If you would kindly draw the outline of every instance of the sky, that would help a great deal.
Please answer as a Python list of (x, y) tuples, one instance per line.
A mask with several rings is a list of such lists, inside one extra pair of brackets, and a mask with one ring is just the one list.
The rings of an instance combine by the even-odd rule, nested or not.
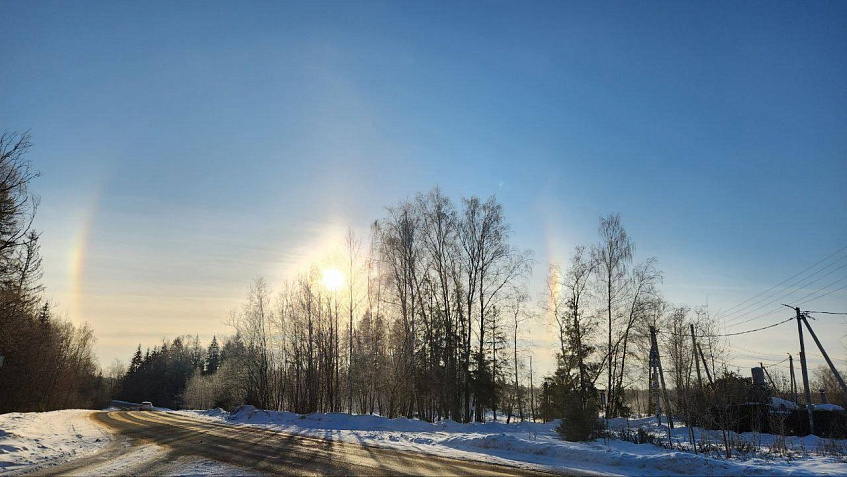
[[(756, 306), (756, 296), (799, 272), (847, 246), (847, 8), (846, 2), (366, 2), (32, 2), (1, 0), (0, 5), (0, 129), (30, 131), (34, 145), (29, 157), (42, 175), (32, 186), (42, 199), (34, 227), (41, 231), (47, 295), (65, 317), (94, 327), (101, 363), (129, 359), (136, 345), (151, 346), (177, 334), (226, 335), (229, 312), (243, 302), (251, 279), (263, 275), (272, 285), (339, 250), (347, 226), (362, 231), (389, 206), (438, 185), (451, 197), (495, 195), (503, 203), (515, 246), (535, 251), (532, 293), (539, 298), (548, 262), (566, 259), (575, 245), (596, 243), (598, 217), (617, 212), (636, 245), (636, 261), (655, 256), (664, 275), (663, 295), (676, 305), (707, 305), (727, 318), (730, 333), (765, 326), (793, 315), (788, 309), (771, 312), (778, 302), (830, 293), (805, 305), (816, 310), (847, 312), (846, 250), (820, 262), (821, 273)], [(730, 340), (738, 367), (780, 360), (798, 348), (795, 325), (787, 324)], [(845, 366), (845, 316), (818, 315), (813, 324), (827, 347)], [(536, 362), (552, 363), (544, 325), (533, 328)]]

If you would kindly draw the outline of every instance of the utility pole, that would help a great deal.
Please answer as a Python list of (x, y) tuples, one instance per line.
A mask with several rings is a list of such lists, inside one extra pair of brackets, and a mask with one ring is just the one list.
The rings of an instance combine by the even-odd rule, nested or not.
[(790, 377), (790, 384), (794, 402), (798, 403), (797, 387), (796, 383), (794, 367), (793, 362), (793, 356), (789, 353)]
[(814, 435), (814, 427), (813, 406), (811, 400), (811, 394), (809, 384), (804, 342), (802, 326), (802, 316), (799, 307), (794, 307), (798, 329), (800, 348), (800, 358), (802, 375), (803, 379), (806, 404), (810, 430), (810, 434)]
[(659, 387), (658, 366), (658, 352), (656, 348), (652, 346), (652, 337), (651, 340), (651, 348), (649, 354), (649, 376), (648, 399), (648, 405), (655, 414), (657, 420), (657, 424), (661, 427), (661, 408)]
[(532, 422), (536, 422), (536, 412), (535, 399), (533, 377), (533, 369), (532, 360), (533, 356), (531, 352), (529, 356), (530, 372), (530, 393), (531, 401), (530, 403)]
[(847, 400), (847, 386), (837, 370), (808, 322), (807, 317), (800, 314), (798, 308), (798, 319), (802, 318), (802, 319), (825, 359), (830, 369), (835, 376)]
[(692, 349), (694, 357), (696, 368), (698, 384), (701, 389), (703, 384), (702, 379), (700, 369), (700, 362), (699, 357), (697, 351), (697, 343), (695, 338), (695, 334), (694, 327), (693, 323), (690, 323), (690, 328), (692, 343)]
[(767, 370), (767, 368), (762, 364), (764, 363), (760, 362), (760, 366), (762, 369), (770, 384), (773, 391), (776, 391), (776, 387), (775, 383)]
[(656, 338), (656, 330), (654, 326), (650, 326), (649, 328), (651, 336), (651, 346), (654, 351), (655, 349), (655, 360), (661, 386), (662, 396), (664, 402), (669, 424), (669, 429), (673, 429), (674, 427), (670, 404), (667, 395), (665, 381), (662, 368), (661, 361)]
[(703, 366), (710, 384), (710, 385), (714, 385), (714, 381), (710, 372), (708, 365), (701, 347), (700, 346), (698, 342), (697, 346)]

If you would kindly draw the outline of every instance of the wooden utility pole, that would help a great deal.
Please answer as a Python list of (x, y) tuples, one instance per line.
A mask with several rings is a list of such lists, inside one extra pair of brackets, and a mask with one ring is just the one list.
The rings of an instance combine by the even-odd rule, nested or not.
[(648, 404), (649, 410), (655, 413), (658, 425), (661, 426), (661, 416), (660, 389), (658, 373), (658, 351), (652, 344), (652, 338), (651, 340), (651, 347), (648, 359), (649, 376), (648, 397)]
[(813, 406), (811, 400), (811, 395), (809, 383), (807, 366), (805, 354), (805, 350), (802, 326), (802, 316), (799, 308), (795, 306), (796, 317), (798, 329), (800, 348), (800, 356), (801, 368), (803, 380), (807, 411), (810, 429), (810, 434), (814, 435), (814, 427)]
[(701, 347), (700, 346), (698, 342), (697, 346), (703, 366), (710, 384), (710, 385), (714, 385), (714, 381), (710, 372), (708, 365)]
[(846, 399), (847, 399), (847, 386), (826, 352), (810, 325), (805, 315), (800, 315), (798, 310), (798, 316), (802, 319), (825, 359), (829, 367), (843, 391)]
[(661, 387), (662, 397), (665, 404), (666, 414), (668, 418), (669, 429), (673, 429), (674, 427), (670, 404), (667, 395), (665, 381), (662, 368), (661, 361), (656, 338), (656, 331), (654, 326), (650, 326), (649, 328), (651, 336), (651, 345), (653, 350), (655, 350), (655, 356)]
[(767, 369), (763, 364), (764, 363), (760, 362), (760, 367), (761, 367), (771, 386), (774, 391), (776, 390), (776, 386)]
[(698, 385), (701, 389), (703, 384), (700, 369), (700, 362), (699, 357), (697, 351), (697, 343), (695, 337), (694, 325), (691, 322), (690, 328), (692, 343), (692, 349), (694, 357), (696, 368), (698, 383)]
[(794, 367), (793, 362), (793, 356), (789, 353), (790, 377), (790, 384), (794, 402), (798, 403), (797, 387), (796, 383)]
[(533, 369), (532, 360), (533, 356), (530, 352), (529, 360), (530, 368), (530, 393), (531, 401), (530, 406), (531, 412), (532, 422), (536, 422), (536, 412), (535, 399), (533, 377)]

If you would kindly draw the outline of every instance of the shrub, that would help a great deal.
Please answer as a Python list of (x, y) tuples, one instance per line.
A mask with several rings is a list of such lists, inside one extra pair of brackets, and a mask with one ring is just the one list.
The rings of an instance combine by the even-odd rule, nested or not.
[(598, 407), (596, 403), (591, 400), (587, 400), (583, 401), (577, 393), (572, 393), (567, 396), (564, 402), (563, 416), (559, 425), (556, 429), (557, 433), (565, 440), (570, 441), (586, 441), (594, 439), (601, 435), (603, 428), (602, 420), (599, 418)]
[(657, 445), (661, 445), (660, 440), (655, 437), (643, 427), (639, 427), (635, 429), (624, 428), (618, 432), (618, 437), (622, 440), (638, 444), (644, 444), (648, 443)]

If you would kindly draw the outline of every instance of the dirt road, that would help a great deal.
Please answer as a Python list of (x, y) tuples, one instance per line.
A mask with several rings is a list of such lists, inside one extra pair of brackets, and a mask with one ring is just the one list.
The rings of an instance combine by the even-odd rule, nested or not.
[[(87, 475), (162, 475), (197, 472), (185, 472), (186, 463), (224, 463), (228, 474), (326, 475), (478, 475), (482, 476), (529, 475), (550, 475), (523, 469), (501, 466), (482, 462), (451, 459), (433, 455), (331, 441), (282, 433), (250, 426), (217, 423), (164, 412), (114, 411), (92, 414), (92, 419), (106, 426), (116, 434), (115, 442), (109, 448), (96, 454), (58, 466), (38, 469), (37, 474)], [(212, 467), (214, 473), (220, 473), (220, 468)]]

